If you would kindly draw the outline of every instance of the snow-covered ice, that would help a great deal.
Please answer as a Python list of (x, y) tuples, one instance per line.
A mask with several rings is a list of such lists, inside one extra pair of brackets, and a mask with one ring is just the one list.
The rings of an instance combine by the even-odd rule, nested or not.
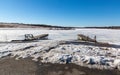
[(96, 35), (97, 39), (97, 41), (106, 42), (114, 44), (120, 45), (120, 38), (119, 40), (120, 36), (120, 30), (108, 29), (84, 29), (68, 30), (49, 30), (33, 29), (0, 29), (0, 41), (7, 41), (19, 39), (19, 40), (24, 39), (24, 34), (30, 34), (37, 35), (42, 34), (46, 33), (44, 34), (49, 34), (49, 37), (47, 38), (54, 40), (73, 40), (77, 39), (77, 34), (82, 34), (87, 35), (92, 38)]

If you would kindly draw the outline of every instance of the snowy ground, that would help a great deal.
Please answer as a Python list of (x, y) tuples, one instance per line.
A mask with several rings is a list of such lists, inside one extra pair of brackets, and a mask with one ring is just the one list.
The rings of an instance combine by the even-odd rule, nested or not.
[(0, 46), (0, 58), (3, 58), (7, 56), (16, 57), (17, 61), (19, 58), (23, 58), (32, 57), (34, 61), (38, 61), (37, 60), (39, 57), (42, 58), (42, 62), (47, 63), (47, 62), (54, 63), (59, 63), (63, 64), (70, 63), (74, 63), (79, 65), (88, 67), (92, 68), (105, 69), (111, 69), (118, 68), (120, 71), (120, 48), (112, 48), (104, 47), (100, 47), (88, 45), (77, 44), (79, 45), (71, 44), (64, 44), (60, 45), (60, 42), (62, 41), (50, 40), (45, 40), (43, 41), (31, 43), (1, 43)]
[(0, 40), (3, 41), (3, 40), (6, 41), (13, 39), (14, 36), (14, 39), (21, 39), (25, 38), (21, 35), (28, 34), (32, 34), (36, 35), (38, 34), (49, 33), (49, 38), (54, 40), (42, 40), (38, 42), (22, 43), (0, 43), (0, 58), (3, 58), (7, 56), (16, 57), (17, 61), (19, 58), (23, 58), (32, 57), (34, 61), (37, 61), (37, 58), (42, 58), (42, 62), (47, 63), (47, 62), (54, 63), (59, 63), (63, 64), (70, 63), (74, 63), (79, 65), (84, 66), (91, 68), (106, 69), (112, 69), (116, 68), (120, 70), (120, 48), (102, 47), (88, 45), (78, 44), (77, 45), (73, 43), (71, 44), (59, 44), (63, 41), (60, 40), (73, 40), (77, 39), (77, 36), (75, 36), (79, 33), (83, 33), (92, 37), (95, 35), (97, 36), (97, 40), (107, 42), (115, 43), (119, 45), (120, 41), (120, 30), (116, 30), (98, 29), (89, 29), (71, 30), (37, 30), (39, 29), (33, 30), (28, 30), (30, 29), (24, 30), (15, 30), (17, 29), (12, 30), (6, 29), (7, 30), (1, 29), (0, 32)]

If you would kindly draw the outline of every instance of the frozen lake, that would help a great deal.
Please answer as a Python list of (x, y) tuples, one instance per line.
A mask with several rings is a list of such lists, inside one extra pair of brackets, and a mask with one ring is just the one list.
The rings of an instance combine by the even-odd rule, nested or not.
[(20, 60), (18, 59), (23, 58), (32, 57), (33, 59), (31, 60), (38, 61), (39, 56), (41, 58), (42, 58), (41, 62), (46, 63), (48, 62), (53, 63), (58, 63), (62, 64), (69, 63), (74, 63), (78, 65), (92, 68), (105, 69), (116, 69), (120, 70), (120, 48), (104, 47), (95, 46), (90, 44), (89, 45), (81, 44), (76, 44), (72, 43), (68, 44), (61, 44), (61, 40), (76, 40), (77, 38), (77, 34), (82, 34), (90, 36), (92, 39), (96, 34), (97, 38), (97, 41), (107, 42), (117, 44), (119, 47), (120, 43), (120, 30), (102, 29), (85, 29), (67, 30), (50, 30), (32, 29), (0, 29), (0, 41), (5, 41), (3, 42), (17, 39), (16, 40), (20, 39), (23, 40), (24, 38), (24, 34), (31, 34), (35, 35), (44, 34), (49, 34), (49, 36), (48, 38), (52, 40), (43, 40), (39, 42), (17, 43), (0, 43), (0, 58), (6, 57), (10, 55), (11, 57), (15, 57), (16, 60)]
[(33, 29), (0, 29), (0, 41), (8, 41), (18, 39), (22, 39), (24, 38), (24, 34), (30, 34), (37, 35), (46, 33), (50, 35), (49, 36), (48, 38), (54, 40), (76, 40), (77, 38), (77, 34), (82, 34), (87, 35), (93, 38), (96, 34), (97, 38), (97, 41), (107, 42), (116, 44), (120, 45), (120, 30), (108, 29), (84, 29), (68, 30), (49, 30)]

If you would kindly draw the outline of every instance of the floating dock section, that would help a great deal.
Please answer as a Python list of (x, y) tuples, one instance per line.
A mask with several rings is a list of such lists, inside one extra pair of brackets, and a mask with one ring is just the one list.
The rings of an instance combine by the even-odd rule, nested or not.
[(11, 40), (11, 42), (21, 42), (28, 41), (41, 40), (48, 39), (49, 34), (42, 34), (35, 36), (32, 35), (34, 34), (26, 34), (24, 35), (25, 39), (21, 40)]
[(78, 36), (78, 40), (91, 42), (98, 42), (96, 40), (96, 36), (94, 36), (94, 39), (93, 39), (88, 36), (81, 34), (76, 35)]

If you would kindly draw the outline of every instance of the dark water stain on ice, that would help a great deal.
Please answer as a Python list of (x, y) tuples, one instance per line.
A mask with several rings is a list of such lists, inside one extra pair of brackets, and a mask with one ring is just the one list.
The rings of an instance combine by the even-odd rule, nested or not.
[(102, 43), (99, 42), (97, 43), (85, 41), (79, 41), (75, 40), (73, 41), (66, 41), (65, 45), (66, 44), (70, 44), (79, 45), (86, 45), (91, 46), (104, 47), (109, 47), (116, 48), (120, 48), (120, 45), (112, 44), (104, 43), (100, 42)]

